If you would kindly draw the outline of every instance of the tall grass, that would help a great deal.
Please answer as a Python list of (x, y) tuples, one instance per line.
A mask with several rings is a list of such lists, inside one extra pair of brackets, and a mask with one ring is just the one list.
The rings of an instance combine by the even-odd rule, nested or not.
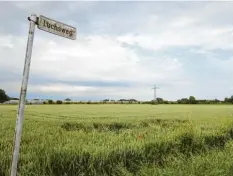
[[(229, 159), (233, 154), (232, 147), (231, 147), (233, 135), (232, 106), (214, 105), (207, 106), (197, 105), (192, 106), (188, 105), (161, 105), (157, 106), (149, 105), (78, 105), (37, 105), (26, 107), (25, 119), (21, 146), (19, 166), (19, 175), (53, 176), (64, 175), (70, 176), (77, 175), (113, 175), (117, 176), (126, 175), (203, 175), (231, 175), (233, 161)], [(11, 162), (12, 148), (14, 133), (16, 112), (17, 106), (0, 106), (0, 176), (9, 175), (9, 170)], [(212, 160), (215, 162), (222, 163), (218, 166), (210, 162)]]

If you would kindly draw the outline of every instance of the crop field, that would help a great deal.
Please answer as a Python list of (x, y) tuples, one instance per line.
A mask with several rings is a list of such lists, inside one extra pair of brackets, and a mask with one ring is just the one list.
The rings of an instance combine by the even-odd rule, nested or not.
[[(23, 176), (106, 176), (108, 175), (123, 176), (156, 176), (160, 175), (165, 176), (230, 176), (233, 172), (233, 106), (227, 105), (111, 105), (28, 105), (25, 109), (25, 117), (21, 145), (19, 167), (19, 174)], [(17, 106), (13, 105), (2, 105), (0, 108), (0, 176), (8, 176), (11, 164), (12, 150), (16, 120)]]

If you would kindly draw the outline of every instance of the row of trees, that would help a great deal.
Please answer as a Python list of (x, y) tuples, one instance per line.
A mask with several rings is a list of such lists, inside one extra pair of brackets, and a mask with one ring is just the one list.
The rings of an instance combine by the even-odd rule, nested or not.
[(157, 99), (156, 103), (161, 104), (233, 104), (233, 96), (229, 97), (230, 98), (226, 97), (223, 101), (216, 99), (211, 100), (203, 99), (205, 100), (201, 99), (197, 99), (193, 96), (188, 97), (190, 98), (183, 98), (176, 101), (170, 101), (164, 100), (161, 98), (157, 98)]
[[(101, 104), (99, 103), (107, 104), (105, 103), (118, 104), (128, 103), (130, 104), (134, 103), (143, 104), (221, 104), (233, 104), (233, 95), (230, 97), (226, 97), (223, 101), (217, 100), (219, 99), (209, 100), (198, 100), (193, 96), (188, 97), (190, 98), (183, 98), (176, 101), (171, 101), (165, 100), (161, 98), (157, 98), (156, 101), (152, 100), (153, 101), (143, 101), (143, 102), (135, 100), (136, 99), (121, 99), (116, 101), (114, 100), (106, 99), (100, 102), (90, 102), (92, 101), (84, 102), (71, 102), (73, 101), (69, 98), (65, 99), (64, 101), (60, 100), (55, 101), (51, 100), (49, 100), (42, 103), (47, 104)], [(9, 97), (3, 89), (0, 89), (0, 103), (3, 103), (10, 100), (18, 100), (18, 98), (15, 98)]]
[(65, 101), (59, 100), (55, 101), (51, 100), (49, 100), (45, 102), (42, 103), (45, 104), (117, 104), (130, 103), (128, 104), (136, 103), (140, 103), (140, 102), (134, 99), (130, 99), (128, 100), (124, 99), (123, 101), (123, 99), (117, 100), (118, 101), (106, 99), (99, 102), (90, 101), (90, 100), (85, 102), (83, 101), (77, 101), (73, 102), (72, 100), (68, 101), (67, 100), (66, 98)]

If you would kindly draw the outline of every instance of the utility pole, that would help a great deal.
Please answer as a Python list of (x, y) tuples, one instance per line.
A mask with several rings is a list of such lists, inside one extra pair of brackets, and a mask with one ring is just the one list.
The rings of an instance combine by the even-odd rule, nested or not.
[(155, 84), (154, 87), (151, 89), (154, 89), (154, 102), (157, 102), (156, 95), (156, 89), (160, 89), (159, 88), (158, 86), (157, 88)]

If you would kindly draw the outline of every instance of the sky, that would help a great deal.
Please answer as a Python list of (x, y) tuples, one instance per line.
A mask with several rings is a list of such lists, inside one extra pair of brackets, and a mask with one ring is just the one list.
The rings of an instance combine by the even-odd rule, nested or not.
[(77, 28), (77, 40), (71, 40), (40, 30), (36, 27), (31, 62), (30, 73), (27, 92), (27, 99), (38, 98), (45, 99), (50, 98), (54, 99), (93, 100), (131, 98), (139, 100), (152, 100), (154, 83), (158, 87), (156, 96), (168, 100), (174, 100), (194, 96), (198, 99), (223, 99), (233, 94), (233, 2), (163, 2), (151, 1), (145, 2), (141, 1), (117, 2), (105, 1), (101, 2), (95, 1), (89, 2), (85, 1), (75, 2), (0, 2), (0, 88), (4, 89), (9, 96), (19, 97), (26, 49), (29, 24), (27, 17), (34, 13), (68, 24)]

